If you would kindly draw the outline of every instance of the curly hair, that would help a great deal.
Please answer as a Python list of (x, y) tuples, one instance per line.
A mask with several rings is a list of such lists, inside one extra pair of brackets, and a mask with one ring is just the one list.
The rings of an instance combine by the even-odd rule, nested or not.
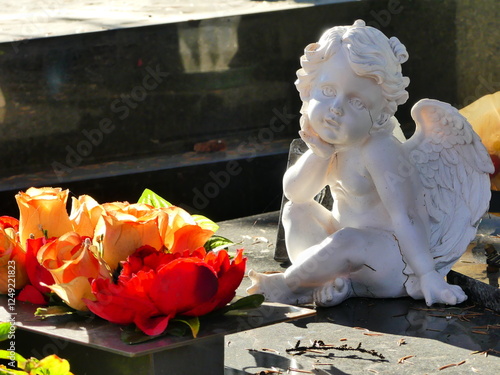
[(297, 72), (296, 86), (303, 104), (301, 111), (302, 115), (307, 115), (307, 108), (311, 90), (322, 62), (326, 61), (342, 47), (346, 53), (350, 66), (357, 75), (374, 79), (381, 87), (386, 103), (383, 112), (390, 117), (394, 115), (398, 105), (405, 103), (410, 95), (405, 89), (409, 84), (409, 78), (402, 75), (401, 64), (408, 60), (408, 54), (404, 45), (395, 37), (389, 39), (379, 30), (366, 25), (364, 21), (358, 20), (351, 26), (337, 26), (326, 31), (317, 43), (309, 44), (300, 60), (301, 68)]

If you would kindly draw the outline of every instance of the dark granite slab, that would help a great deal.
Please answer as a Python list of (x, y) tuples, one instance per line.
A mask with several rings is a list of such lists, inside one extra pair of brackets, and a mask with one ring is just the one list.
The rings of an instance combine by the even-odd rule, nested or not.
[[(409, 298), (385, 299), (352, 298), (332, 308), (318, 308), (316, 316), (289, 323), (283, 323), (267, 328), (258, 329), (227, 336), (226, 340), (225, 375), (257, 374), (261, 371), (286, 371), (291, 368), (289, 374), (300, 375), (304, 373), (324, 374), (447, 374), (467, 374), (476, 373), (496, 375), (500, 366), (500, 314), (475, 302), (470, 301), (455, 307), (440, 305), (429, 307), (422, 301), (416, 301)], [(220, 234), (239, 242), (239, 247), (243, 247), (249, 259), (248, 267), (261, 272), (283, 272), (286, 268), (286, 264), (274, 261), (279, 215), (278, 211), (229, 221), (221, 223)], [(314, 340), (322, 340), (327, 344), (338, 346), (345, 344), (355, 348), (359, 343), (367, 350), (375, 350), (385, 356), (384, 360), (362, 352), (336, 350), (324, 351), (313, 351), (299, 355), (286, 352), (297, 344), (298, 339), (304, 345), (311, 345)], [(242, 296), (251, 282), (246, 277), (239, 289)], [(441, 370), (442, 366), (455, 365)]]

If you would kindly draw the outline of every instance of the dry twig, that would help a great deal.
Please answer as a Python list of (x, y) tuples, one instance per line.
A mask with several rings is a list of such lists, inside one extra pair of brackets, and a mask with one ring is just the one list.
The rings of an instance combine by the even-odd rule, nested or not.
[(481, 354), (486, 356), (490, 353), (500, 354), (500, 351), (491, 348), (483, 351), (475, 351), (471, 353), (470, 354), (470, 355)]
[(270, 352), (278, 354), (280, 354), (280, 352), (276, 350), (267, 348), (262, 348), (261, 350), (263, 351)]
[(485, 331), (473, 330), (470, 332), (477, 334), (488, 335), (489, 333)]
[(464, 360), (462, 361), (457, 363), (453, 363), (442, 366), (438, 368), (439, 371), (452, 367), (460, 366), (461, 365), (465, 363), (466, 361)]
[(362, 348), (362, 344), (360, 342), (357, 347), (352, 347), (345, 344), (339, 346), (329, 345), (325, 344), (322, 340), (315, 340), (311, 346), (300, 346), (300, 340), (298, 340), (294, 348), (286, 349), (286, 353), (293, 353), (298, 355), (303, 354), (312, 350), (328, 350), (351, 351), (357, 351), (362, 353), (366, 353), (384, 360), (386, 358), (382, 355), (374, 350), (369, 350)]
[(314, 372), (306, 370), (305, 370), (294, 368), (289, 367), (288, 370), (289, 373), (291, 371), (295, 372), (311, 374), (314, 374)]
[(399, 359), (398, 358), (398, 363), (402, 364), (403, 363), (404, 363), (409, 359), (414, 357), (414, 355), (408, 355), (403, 357)]
[(385, 334), (381, 333), (376, 333), (368, 332), (364, 332), (363, 335), (370, 336), (382, 336)]

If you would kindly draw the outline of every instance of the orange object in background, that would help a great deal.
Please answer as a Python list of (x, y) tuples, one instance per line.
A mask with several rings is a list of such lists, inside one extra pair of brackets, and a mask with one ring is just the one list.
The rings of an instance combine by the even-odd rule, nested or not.
[(486, 95), (477, 100), (459, 111), (471, 124), (473, 128), (479, 136), (491, 157), (496, 171), (491, 176), (491, 190), (500, 191), (500, 91), (493, 94)]

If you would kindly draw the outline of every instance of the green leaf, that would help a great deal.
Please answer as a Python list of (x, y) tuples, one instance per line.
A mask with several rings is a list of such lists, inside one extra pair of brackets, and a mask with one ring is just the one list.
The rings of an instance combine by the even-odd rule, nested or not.
[(231, 311), (240, 310), (252, 309), (258, 307), (264, 302), (265, 298), (262, 294), (256, 294), (255, 295), (251, 295), (243, 297), (232, 303), (218, 310), (216, 310), (202, 317), (210, 317), (222, 315), (227, 313)]
[(11, 327), (11, 323), (7, 322), (4, 322), (0, 323), (0, 341), (8, 340)]
[(17, 367), (21, 369), (24, 369), (27, 362), (27, 361), (24, 357), (17, 353), (6, 350), (0, 350), (0, 359), (11, 360), (13, 360), (17, 362)]
[(182, 319), (175, 318), (170, 320), (167, 329), (163, 333), (154, 336), (148, 335), (143, 332), (134, 325), (130, 325), (122, 329), (121, 336), (122, 343), (123, 342), (130, 345), (138, 344), (150, 341), (166, 335), (171, 335), (179, 337), (185, 336), (188, 328), (192, 331), (193, 336), (199, 332), (199, 323), (198, 318), (187, 318), (189, 319), (181, 318)]
[(250, 309), (259, 307), (265, 301), (265, 297), (263, 295), (259, 294), (255, 294), (253, 295), (249, 295), (239, 299), (228, 306), (228, 311), (242, 309)]
[(125, 343), (131, 345), (147, 342), (157, 338), (163, 335), (163, 334), (152, 336), (146, 334), (140, 330), (134, 325), (130, 325), (122, 329), (121, 336), (121, 340)]
[(172, 319), (172, 322), (179, 322), (185, 324), (189, 327), (194, 338), (196, 338), (199, 332), (200, 326), (200, 322), (198, 317), (187, 317), (185, 318), (178, 318)]
[(72, 308), (66, 305), (58, 305), (54, 306), (50, 306), (45, 308), (37, 308), (34, 315), (42, 318), (43, 319), (56, 316), (61, 316), (70, 314), (74, 314), (76, 311)]
[(218, 235), (214, 235), (208, 239), (204, 246), (207, 251), (217, 251), (228, 247), (229, 246), (234, 245), (234, 242), (224, 237)]
[(138, 201), (138, 203), (144, 204), (148, 204), (156, 208), (168, 207), (172, 206), (172, 204), (160, 196), (149, 189), (145, 189), (140, 197)]
[(192, 215), (192, 216), (195, 221), (201, 228), (210, 230), (214, 232), (214, 233), (219, 229), (219, 225), (218, 225), (210, 219), (204, 216), (194, 214), (196, 215)]
[(166, 332), (169, 336), (170, 335), (178, 337), (182, 337), (186, 335), (187, 334), (188, 326), (179, 322), (171, 321), (168, 326)]

